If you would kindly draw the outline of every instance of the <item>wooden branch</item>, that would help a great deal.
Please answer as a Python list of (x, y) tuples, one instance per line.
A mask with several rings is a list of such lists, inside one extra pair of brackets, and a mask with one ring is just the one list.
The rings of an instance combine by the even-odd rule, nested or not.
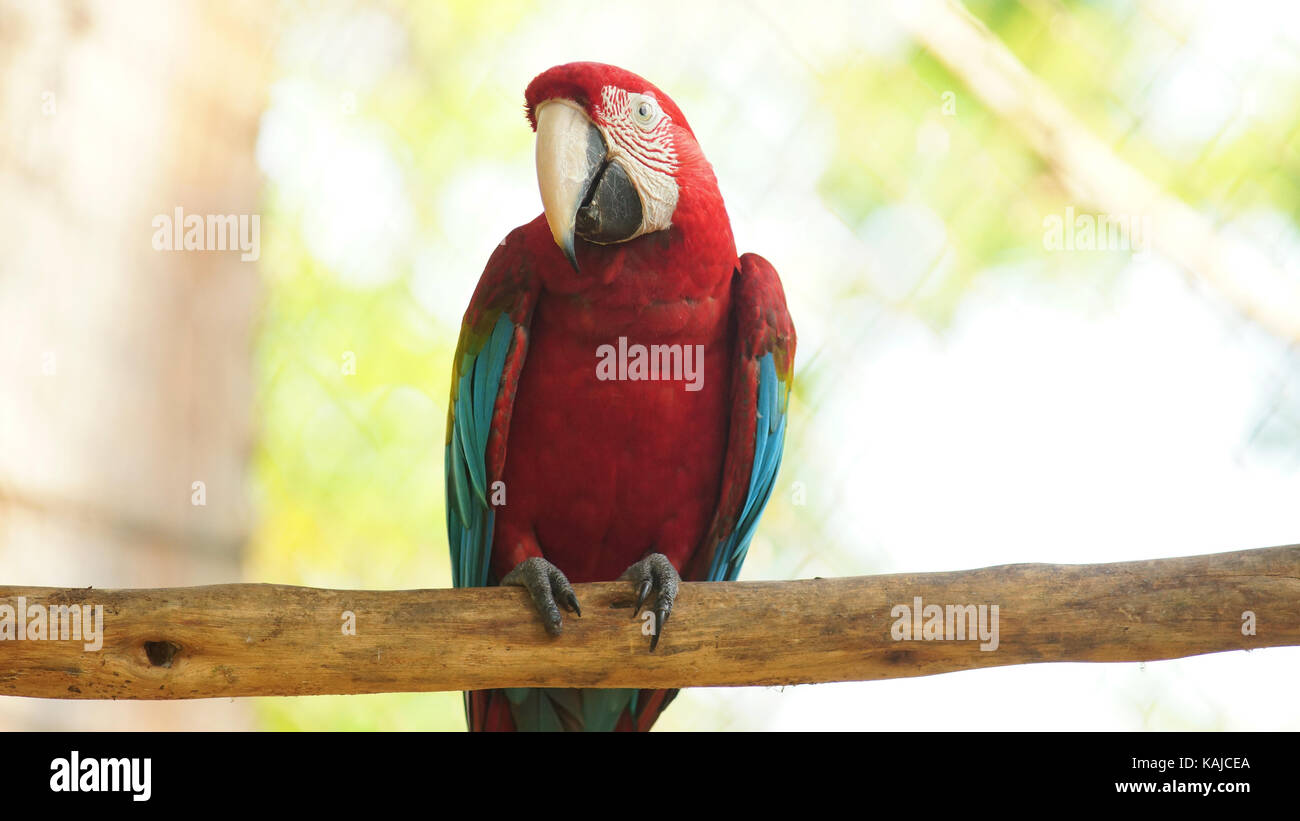
[[(145, 590), (110, 590), (0, 587), (0, 694), (57, 698), (154, 699), (450, 690), (518, 686), (575, 687), (646, 687), (771, 685), (919, 676), (966, 669), (1054, 661), (1133, 662), (1230, 650), (1300, 644), (1300, 545), (1210, 555), (1099, 565), (1011, 565), (970, 571), (775, 582), (685, 584), (657, 652), (650, 654), (641, 621), (631, 619), (632, 591), (624, 582), (577, 585), (584, 616), (567, 616), (563, 636), (548, 637), (521, 588), (395, 591), (349, 591), (255, 584)], [(997, 649), (980, 650), (981, 640), (894, 640), (918, 596), (924, 605), (997, 605)], [(76, 605), (103, 606), (102, 649), (87, 651), (82, 640), (14, 640), (19, 600), (25, 600), (31, 636), (37, 610)], [(1254, 612), (1256, 635), (1243, 635), (1244, 612)], [(344, 635), (345, 611), (355, 614), (356, 635)]]

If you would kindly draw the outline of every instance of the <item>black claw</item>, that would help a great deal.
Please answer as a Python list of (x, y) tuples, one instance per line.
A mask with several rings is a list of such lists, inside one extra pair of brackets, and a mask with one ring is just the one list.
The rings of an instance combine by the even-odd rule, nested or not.
[(653, 586), (653, 582), (651, 578), (646, 578), (639, 589), (634, 611), (632, 618), (634, 620), (638, 617), (643, 605)]
[(656, 553), (649, 555), (629, 568), (620, 578), (628, 579), (638, 586), (636, 603), (633, 615), (634, 620), (638, 618), (651, 591), (657, 589), (658, 595), (652, 611), (655, 619), (650, 648), (651, 653), (656, 649), (666, 623), (673, 607), (679, 586), (680, 578), (676, 570), (664, 555)]
[(656, 628), (650, 644), (650, 651), (654, 652), (659, 640), (661, 634), (671, 612), (670, 608), (662, 606), (656, 612)]
[(574, 612), (579, 617), (581, 617), (581, 610), (575, 595), (571, 589), (565, 592), (565, 598), (568, 608)]
[(561, 635), (563, 628), (563, 618), (558, 608), (552, 602), (548, 607), (545, 617), (545, 625), (548, 632), (552, 635)]

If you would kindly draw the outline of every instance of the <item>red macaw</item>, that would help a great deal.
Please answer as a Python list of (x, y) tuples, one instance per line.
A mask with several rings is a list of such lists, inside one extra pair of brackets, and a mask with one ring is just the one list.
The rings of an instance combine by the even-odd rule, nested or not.
[[(492, 253), (466, 312), (454, 363), (446, 443), (447, 522), (455, 586), (510, 584), (526, 587), (548, 632), (559, 635), (565, 610), (582, 615), (571, 583), (625, 578), (637, 590), (637, 614), (653, 593), (653, 652), (673, 607), (680, 580), (735, 580), (772, 488), (782, 453), (796, 339), (778, 274), (765, 259), (750, 253), (738, 258), (728, 218), (713, 172), (682, 112), (662, 91), (630, 72), (600, 63), (573, 63), (552, 68), (535, 78), (525, 92), (527, 116), (536, 133), (536, 162), (544, 214), (511, 232)], [(574, 729), (647, 731), (677, 691), (521, 689), (466, 693), (467, 720), (472, 730)]]

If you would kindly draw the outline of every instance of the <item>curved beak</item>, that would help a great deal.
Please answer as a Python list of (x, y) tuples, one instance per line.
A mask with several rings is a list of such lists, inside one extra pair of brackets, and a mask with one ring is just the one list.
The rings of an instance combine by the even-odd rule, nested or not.
[(639, 235), (642, 229), (643, 207), (635, 184), (618, 159), (610, 158), (607, 145), (600, 130), (580, 107), (568, 100), (556, 99), (543, 102), (536, 110), (537, 124), (536, 160), (539, 185), (546, 219), (555, 241), (576, 271), (575, 235), (593, 243), (606, 244), (625, 241)]
[(536, 112), (537, 127), (536, 160), (539, 186), (546, 219), (555, 241), (577, 272), (578, 268), (574, 247), (575, 225), (578, 212), (584, 203), (585, 196), (603, 167), (607, 151), (604, 139), (599, 130), (578, 106), (566, 100), (549, 100), (539, 105)]

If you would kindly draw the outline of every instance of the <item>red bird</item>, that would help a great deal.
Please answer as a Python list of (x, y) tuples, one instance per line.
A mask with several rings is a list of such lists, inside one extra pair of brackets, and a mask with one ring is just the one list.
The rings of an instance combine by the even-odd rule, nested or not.
[[(571, 583), (627, 579), (637, 592), (637, 614), (648, 599), (655, 618), (653, 652), (673, 607), (680, 580), (731, 580), (736, 578), (780, 465), (796, 339), (779, 278), (769, 262), (751, 253), (738, 258), (727, 214), (713, 172), (682, 112), (661, 90), (628, 71), (598, 63), (573, 63), (552, 68), (535, 78), (525, 91), (527, 115), (537, 134), (537, 171), (544, 213), (509, 234), (492, 254), (466, 311), (454, 365), (446, 444), (447, 516), (455, 586), (506, 584), (525, 586), (550, 634), (562, 632), (562, 609), (581, 615)], [(473, 730), (575, 729), (647, 731), (677, 691), (517, 689), (466, 693), (467, 719)]]

